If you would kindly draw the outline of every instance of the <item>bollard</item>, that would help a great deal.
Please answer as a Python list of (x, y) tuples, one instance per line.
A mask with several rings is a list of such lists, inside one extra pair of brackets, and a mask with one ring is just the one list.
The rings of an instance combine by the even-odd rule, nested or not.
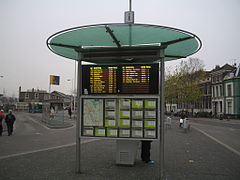
[(190, 129), (189, 121), (186, 117), (184, 120), (183, 118), (183, 124), (184, 132), (187, 133)]

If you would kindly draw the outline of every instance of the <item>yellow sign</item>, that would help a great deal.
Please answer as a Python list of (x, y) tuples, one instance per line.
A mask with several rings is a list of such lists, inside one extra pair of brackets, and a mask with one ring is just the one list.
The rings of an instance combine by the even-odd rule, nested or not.
[(61, 84), (60, 83), (60, 76), (58, 76), (50, 75), (50, 84), (57, 85)]

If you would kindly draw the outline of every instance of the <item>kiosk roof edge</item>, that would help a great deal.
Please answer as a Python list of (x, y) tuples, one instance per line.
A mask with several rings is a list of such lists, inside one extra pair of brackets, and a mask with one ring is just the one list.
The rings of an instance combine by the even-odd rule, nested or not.
[(76, 27), (61, 31), (54, 34), (47, 39), (47, 46), (55, 54), (74, 60), (78, 60), (78, 53), (83, 54), (83, 61), (99, 64), (106, 63), (114, 64), (123, 63), (129, 63), (129, 59), (132, 58), (132, 63), (150, 63), (158, 60), (158, 50), (165, 47), (165, 61), (168, 61), (186, 57), (198, 52), (202, 45), (201, 40), (195, 35), (186, 31), (174, 28), (164, 26), (145, 24), (136, 24), (114, 23), (109, 24), (100, 24)]

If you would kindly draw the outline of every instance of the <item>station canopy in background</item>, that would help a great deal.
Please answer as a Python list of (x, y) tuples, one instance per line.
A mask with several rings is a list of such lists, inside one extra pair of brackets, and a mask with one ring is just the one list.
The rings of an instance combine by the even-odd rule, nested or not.
[(161, 48), (165, 48), (165, 61), (168, 61), (187, 57), (197, 52), (201, 47), (201, 41), (197, 36), (189, 32), (173, 28), (155, 25), (143, 24), (135, 24), (116, 23), (112, 24), (100, 24), (77, 27), (61, 31), (50, 36), (47, 41), (47, 44), (50, 50), (61, 56), (75, 60), (79, 60), (79, 53), (87, 55), (82, 59), (85, 61), (99, 64), (104, 63), (150, 63), (158, 61), (159, 54), (157, 54)]

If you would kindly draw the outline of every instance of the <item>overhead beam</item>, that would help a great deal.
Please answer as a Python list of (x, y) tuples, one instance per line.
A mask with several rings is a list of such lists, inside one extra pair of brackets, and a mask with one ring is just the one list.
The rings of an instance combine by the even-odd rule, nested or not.
[(115, 51), (119, 52), (124, 51), (136, 51), (153, 50), (158, 50), (162, 48), (159, 46), (141, 46), (143, 47), (139, 46), (128, 46), (124, 47), (122, 46), (121, 48), (111, 47), (104, 47), (90, 48), (92, 47), (88, 48), (84, 48), (84, 47), (79, 50), (82, 52), (111, 52)]
[(118, 48), (121, 48), (121, 46), (120, 42), (116, 37), (113, 32), (115, 31), (111, 30), (108, 26), (105, 26), (106, 30), (106, 32), (110, 34), (111, 38), (112, 38), (114, 43), (116, 44)]
[(195, 38), (192, 36), (189, 37), (176, 39), (176, 40), (169, 41), (165, 42), (161, 42), (161, 46), (166, 46), (180, 42), (191, 39)]
[(112, 58), (116, 57), (120, 58), (133, 57), (153, 57), (157, 58), (158, 53), (155, 51), (136, 51), (138, 52), (130, 51), (126, 51), (122, 52), (123, 51), (119, 52), (114, 52), (98, 53), (83, 53), (83, 57), (86, 59), (87, 58)]
[(169, 55), (165, 55), (165, 57), (172, 58), (186, 58), (186, 56), (181, 56)]
[(48, 43), (48, 45), (50, 45), (62, 47), (74, 49), (78, 49), (82, 47), (81, 46), (77, 46), (69, 45), (58, 43)]
[(124, 46), (120, 48), (112, 47), (91, 47), (91, 46), (87, 48), (81, 46), (77, 46), (69, 45), (58, 43), (48, 43), (48, 45), (50, 45), (62, 47), (68, 48), (75, 49), (80, 52), (97, 52), (120, 51), (129, 51), (127, 50), (134, 51), (151, 50), (158, 50), (162, 48), (161, 46), (126, 46), (126, 47)]

